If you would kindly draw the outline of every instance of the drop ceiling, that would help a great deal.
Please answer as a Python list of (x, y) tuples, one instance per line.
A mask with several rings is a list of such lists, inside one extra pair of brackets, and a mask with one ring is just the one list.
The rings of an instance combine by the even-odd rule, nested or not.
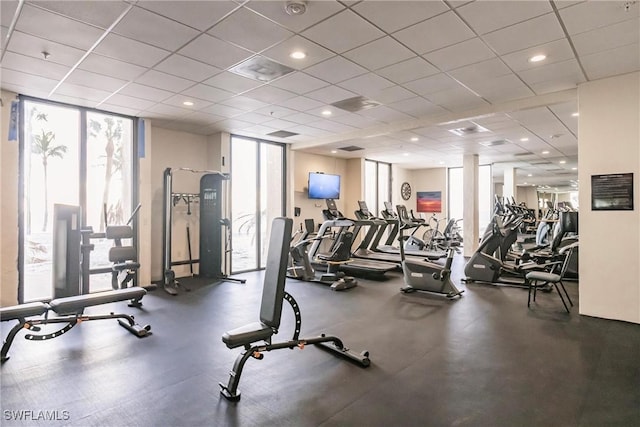
[[(307, 1), (304, 15), (288, 16), (283, 1), (0, 1), (0, 17), (2, 40), (1, 87), (22, 94), (146, 118), (160, 127), (206, 135), (221, 131), (289, 143), (293, 149), (343, 158), (361, 157), (394, 163), (409, 169), (462, 165), (463, 154), (477, 153), (482, 164), (494, 164), (494, 175), (500, 176), (505, 167), (515, 167), (519, 185), (570, 186), (577, 178), (578, 127), (576, 87), (583, 82), (640, 70), (640, 5), (634, 1)], [(267, 83), (231, 73), (235, 66), (258, 55), (294, 70)], [(330, 105), (353, 97), (363, 97), (381, 105), (353, 112)], [(455, 135), (450, 129), (483, 127), (488, 131)], [(532, 64), (528, 58), (545, 53), (546, 60)], [(289, 55), (295, 50), (306, 53), (305, 59), (294, 59)], [(280, 138), (269, 135), (280, 130), (294, 136)], [(363, 148), (352, 152), (339, 149), (349, 145)]]

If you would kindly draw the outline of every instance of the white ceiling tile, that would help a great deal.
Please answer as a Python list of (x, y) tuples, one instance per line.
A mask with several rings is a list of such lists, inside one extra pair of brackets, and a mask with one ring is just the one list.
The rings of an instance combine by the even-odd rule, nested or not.
[(50, 55), (48, 61), (63, 65), (74, 66), (84, 53), (82, 50), (67, 46), (44, 39), (26, 34), (19, 31), (14, 31), (8, 47), (6, 51), (12, 51), (23, 55), (27, 55), (36, 58), (43, 58), (42, 52), (48, 52)]
[(337, 2), (329, 1), (312, 1), (306, 2), (306, 12), (302, 15), (293, 16), (286, 13), (284, 9), (284, 4), (280, 1), (255, 1), (247, 3), (246, 7), (253, 10), (294, 31), (299, 32), (324, 19), (344, 9), (342, 5)]
[(230, 92), (226, 91), (206, 85), (202, 84), (198, 84), (182, 92), (182, 94), (196, 98), (205, 100), (213, 102), (218, 102), (230, 98), (234, 95)]
[(544, 15), (534, 18), (527, 21), (492, 32), (483, 36), (484, 40), (499, 54), (501, 55), (539, 45), (563, 38), (564, 33), (554, 13)]
[(396, 85), (396, 86), (387, 87), (377, 91), (369, 93), (367, 93), (371, 98), (383, 104), (391, 104), (391, 103), (415, 97), (415, 94), (400, 86)]
[[(256, 124), (260, 124), (264, 123), (273, 119), (273, 118), (265, 115), (252, 112), (247, 112), (249, 113), (244, 113), (237, 116), (236, 119)], [(273, 129), (269, 131), (270, 133)]]
[[(251, 126), (242, 130), (243, 135), (257, 135), (261, 137), (263, 137), (272, 132), (277, 131), (277, 129), (272, 128), (258, 124)], [(241, 116), (239, 119), (242, 120)]]
[(177, 76), (200, 82), (221, 72), (219, 68), (214, 67), (181, 55), (173, 54), (155, 67), (155, 69)]
[(515, 74), (509, 74), (500, 77), (477, 80), (467, 86), (492, 103), (504, 102), (504, 101), (522, 98), (535, 95)]
[[(280, 63), (295, 69), (304, 69), (327, 59), (334, 55), (332, 52), (313, 42), (296, 35), (264, 51), (262, 55), (270, 58)], [(289, 56), (294, 51), (300, 51), (306, 54), (305, 59), (294, 59)]]
[(360, 17), (350, 10), (346, 10), (318, 24), (303, 32), (302, 35), (313, 40), (331, 50), (341, 53), (359, 46), (378, 38), (382, 37), (384, 33)]
[(189, 114), (192, 110), (187, 109), (159, 103), (151, 107), (146, 109), (150, 113), (156, 113), (164, 116), (173, 117), (180, 117)]
[(193, 81), (185, 79), (155, 70), (150, 70), (136, 80), (136, 82), (141, 84), (174, 92), (180, 92), (195, 84)]
[(322, 120), (307, 124), (310, 125), (309, 126), (333, 133), (341, 133), (353, 131), (358, 130), (358, 128), (333, 121), (329, 120)]
[(206, 63), (221, 68), (226, 68), (232, 65), (240, 62), (253, 55), (250, 51), (235, 46), (215, 38), (207, 34), (203, 34), (180, 50), (179, 53), (183, 55)]
[(434, 75), (413, 81), (404, 84), (403, 86), (416, 93), (422, 95), (426, 95), (443, 90), (455, 88), (460, 86), (456, 81), (452, 79), (444, 73)]
[(302, 96), (298, 96), (280, 102), (279, 105), (295, 110), (302, 111), (307, 111), (312, 109), (316, 109), (320, 108), (325, 105), (324, 103), (317, 101), (307, 97)]
[(169, 19), (143, 9), (134, 6), (127, 14), (116, 26), (112, 32), (168, 50), (173, 51), (177, 49), (198, 35), (198, 31)]
[(103, 30), (97, 28), (32, 6), (28, 4), (25, 4), (15, 28), (20, 31), (55, 42), (82, 49), (89, 49), (102, 34)]
[(446, 71), (483, 61), (495, 57), (495, 54), (478, 38), (474, 38), (462, 42), (424, 55), (424, 58), (442, 70)]
[(267, 115), (272, 118), (283, 118), (298, 113), (298, 111), (287, 108), (280, 105), (266, 105), (254, 111), (260, 114)]
[(41, 8), (61, 14), (92, 25), (98, 26), (104, 29), (108, 28), (129, 5), (122, 1), (98, 1), (92, 0), (56, 1), (48, 1), (39, 0), (32, 3)]
[(581, 56), (587, 55), (631, 44), (638, 44), (640, 41), (640, 18), (635, 18), (605, 27), (601, 27), (594, 30), (577, 34), (571, 37), (577, 52)]
[(131, 108), (103, 103), (101, 103), (99, 108), (104, 111), (116, 113), (123, 114), (135, 117), (140, 115), (140, 109)]
[(585, 56), (581, 58), (582, 65), (590, 79), (597, 79), (640, 70), (640, 44), (633, 44), (614, 49), (607, 51)]
[(488, 105), (487, 102), (476, 96), (471, 92), (465, 88), (459, 86), (456, 88), (450, 89), (430, 94), (427, 97), (430, 101), (447, 109), (455, 112), (459, 112), (482, 106)]
[[(7, 0), (3, 1), (0, 1), (0, 25), (7, 28), (9, 27), (13, 19), (15, 12), (17, 8), (18, 2), (17, 0)], [(2, 40), (4, 43), (4, 38)]]
[(313, 127), (305, 125), (298, 125), (288, 129), (286, 129), (292, 132), (295, 132), (300, 134), (305, 135), (320, 137), (325, 136), (330, 134), (330, 132)]
[(210, 114), (203, 112), (193, 112), (184, 116), (180, 117), (180, 122), (191, 124), (202, 125), (208, 125), (224, 120), (224, 117), (213, 115), (215, 114)]
[(415, 80), (435, 74), (439, 73), (438, 69), (433, 66), (420, 57), (416, 57), (387, 67), (386, 67), (376, 71), (377, 74), (390, 80), (398, 84), (402, 84), (410, 81)]
[(270, 85), (293, 92), (300, 95), (329, 85), (328, 83), (311, 76), (302, 72), (295, 72), (284, 76), (270, 83)]
[(501, 76), (506, 75), (511, 73), (508, 67), (498, 58), (495, 58), (480, 62), (453, 70), (449, 72), (450, 75), (464, 84), (467, 85), (471, 82), (487, 79), (495, 78)]
[(343, 55), (360, 65), (371, 70), (375, 70), (399, 62), (415, 57), (415, 54), (392, 38), (388, 36), (374, 41), (345, 53)]
[(121, 90), (119, 93), (153, 101), (159, 102), (164, 100), (168, 98), (174, 94), (168, 91), (163, 90), (147, 86), (135, 83), (131, 83)]
[(234, 117), (232, 116), (237, 116), (245, 112), (244, 110), (220, 104), (216, 104), (205, 108), (202, 111), (220, 116), (227, 118)]
[(390, 107), (394, 109), (405, 113), (415, 117), (420, 117), (430, 115), (435, 115), (442, 114), (446, 112), (442, 107), (438, 106), (427, 100), (421, 97), (412, 98), (392, 103), (388, 105)]
[[(544, 65), (563, 61), (576, 58), (566, 37), (552, 42), (504, 55), (502, 57), (506, 64), (515, 71), (521, 71), (538, 67)], [(529, 61), (532, 56), (539, 54), (543, 54), (548, 57), (542, 62), (533, 63)]]
[(245, 8), (241, 8), (235, 11), (221, 22), (215, 25), (208, 33), (218, 38), (235, 44), (256, 52), (260, 51), (279, 42), (291, 37), (293, 33)]
[(288, 116), (287, 119), (274, 119), (263, 123), (263, 125), (277, 129), (286, 130), (299, 125), (300, 124), (287, 120)]
[(76, 96), (70, 96), (64, 95), (56, 93), (46, 99), (53, 101), (60, 102), (78, 106), (92, 108), (96, 108), (98, 104), (98, 101), (90, 100), (86, 99), (82, 99)]
[(375, 126), (382, 123), (370, 117), (365, 117), (358, 114), (352, 113), (348, 113), (337, 116), (331, 118), (332, 122), (333, 121), (344, 124), (358, 128), (365, 128)]
[(209, 28), (228, 13), (239, 6), (231, 1), (215, 0), (217, 1), (188, 1), (184, 0), (178, 1), (155, 1), (145, 0), (136, 4), (138, 6), (150, 10), (194, 28), (203, 31)]
[(97, 89), (89, 88), (85, 86), (81, 86), (69, 83), (64, 83), (60, 85), (56, 91), (56, 93), (69, 96), (76, 98), (94, 101), (99, 102), (103, 100), (108, 97), (111, 93), (107, 91)]
[(257, 110), (266, 107), (268, 103), (252, 98), (248, 96), (235, 96), (229, 99), (222, 101), (223, 104), (246, 111)]
[(244, 92), (262, 85), (263, 83), (252, 79), (246, 78), (230, 72), (223, 72), (211, 78), (204, 81), (203, 83), (212, 86), (216, 87), (238, 94)]
[(5, 85), (14, 85), (49, 93), (56, 85), (58, 80), (51, 79), (39, 76), (28, 74), (13, 70), (7, 69), (3, 69), (1, 75), (2, 88), (5, 88)]
[(141, 110), (145, 110), (155, 105), (155, 101), (146, 100), (117, 93), (111, 96), (106, 102), (112, 105), (121, 106)]
[(388, 107), (386, 106), (380, 106), (362, 111), (358, 113), (363, 116), (372, 118), (383, 122), (390, 123), (394, 121), (405, 120), (411, 119), (412, 117), (406, 114)]
[(296, 114), (290, 115), (286, 117), (286, 120), (289, 121), (299, 124), (309, 124), (309, 123), (318, 121), (318, 117), (310, 114), (304, 113), (300, 113)]
[(270, 104), (279, 102), (294, 97), (295, 95), (294, 93), (275, 87), (266, 85), (252, 90), (246, 93), (245, 96)]
[(626, 20), (637, 18), (639, 13), (637, 3), (629, 12), (625, 11), (624, 2), (618, 1), (588, 1), (571, 6), (560, 10), (560, 15), (570, 36), (576, 34), (602, 27)]
[(485, 34), (495, 30), (545, 14), (553, 11), (549, 3), (544, 1), (530, 1), (476, 1), (463, 6), (457, 9), (464, 20), (479, 34)]
[(336, 86), (329, 86), (306, 94), (306, 96), (319, 101), (329, 104), (342, 100), (357, 96), (356, 94), (352, 92)]
[(37, 75), (48, 78), (58, 80), (65, 76), (70, 67), (58, 64), (48, 61), (7, 51), (3, 59), (2, 66), (2, 70), (7, 70), (9, 69), (30, 74)]
[(128, 81), (133, 80), (144, 72), (145, 72), (146, 68), (93, 53), (88, 56), (80, 63), (79, 68), (85, 70), (108, 75), (116, 78), (123, 79)]
[(152, 66), (168, 55), (168, 51), (111, 33), (96, 47), (95, 52), (109, 57), (142, 66), (147, 67)]
[(585, 80), (576, 61), (572, 59), (566, 61), (550, 64), (519, 72), (519, 76), (528, 84), (534, 84), (547, 81), (552, 81), (557, 79), (560, 77), (571, 77), (574, 81), (575, 84)]
[(69, 76), (66, 81), (77, 85), (99, 89), (110, 92), (116, 91), (126, 84), (127, 80), (118, 79), (95, 73), (79, 69), (75, 69)]
[(305, 69), (305, 72), (321, 79), (335, 84), (353, 77), (367, 73), (366, 69), (358, 65), (339, 56), (335, 56), (325, 61)]
[(365, 1), (360, 3), (353, 7), (353, 10), (362, 15), (387, 32), (391, 33), (449, 10), (446, 4), (439, 0), (426, 2), (410, 1)]
[(385, 88), (393, 86), (393, 83), (373, 73), (369, 73), (345, 81), (340, 83), (339, 86), (361, 95), (368, 95), (372, 93), (376, 93)]
[(394, 33), (394, 37), (419, 54), (427, 53), (465, 40), (474, 37), (474, 34), (462, 20), (456, 16), (454, 12), (448, 12), (414, 25), (398, 32)]
[[(194, 98), (187, 96), (183, 94), (177, 94), (166, 99), (161, 102), (164, 104), (171, 105), (182, 109), (195, 111), (200, 110), (209, 106), (212, 105), (212, 102)], [(188, 101), (193, 102), (194, 106), (185, 106), (183, 102)]]

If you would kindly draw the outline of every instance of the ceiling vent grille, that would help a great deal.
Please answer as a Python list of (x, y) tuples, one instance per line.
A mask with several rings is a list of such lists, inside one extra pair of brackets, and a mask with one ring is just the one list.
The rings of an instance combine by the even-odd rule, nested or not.
[(356, 112), (369, 109), (374, 108), (381, 105), (379, 102), (366, 98), (362, 96), (358, 96), (338, 101), (330, 105), (351, 112)]
[(537, 162), (532, 162), (529, 164), (533, 165), (537, 165), (535, 166), (542, 165), (548, 165), (552, 163), (549, 161), (539, 161)]
[(449, 129), (448, 131), (458, 136), (472, 135), (485, 132), (489, 132), (488, 129), (473, 122), (472, 125), (466, 127), (453, 129)]
[(482, 145), (486, 147), (492, 147), (504, 145), (509, 143), (509, 141), (504, 139), (500, 140), (498, 140), (483, 142), (480, 143), (480, 145)]
[(513, 154), (515, 158), (516, 157), (521, 157), (533, 155), (535, 154), (531, 152), (520, 152), (522, 153), (517, 153)]
[(294, 69), (278, 63), (264, 57), (257, 55), (229, 69), (229, 71), (238, 75), (262, 82), (268, 82), (290, 73), (294, 71)]
[(285, 138), (297, 135), (300, 135), (297, 133), (291, 132), (283, 130), (279, 130), (279, 131), (272, 132), (266, 135), (282, 138)]
[(358, 146), (350, 145), (352, 146), (347, 146), (339, 148), (339, 150), (347, 151), (348, 152), (352, 152), (356, 151), (363, 150), (363, 148)]

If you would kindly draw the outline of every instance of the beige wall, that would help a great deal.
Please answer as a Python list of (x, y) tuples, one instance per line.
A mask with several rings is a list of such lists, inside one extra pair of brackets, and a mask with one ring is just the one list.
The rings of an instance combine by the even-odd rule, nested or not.
[[(640, 323), (640, 228), (640, 72), (625, 75), (582, 84), (578, 89), (580, 149), (579, 153), (580, 205), (580, 239), (581, 245), (579, 254), (580, 294), (580, 314)], [(634, 195), (635, 205), (633, 211), (592, 211), (590, 177), (595, 174), (624, 173), (634, 173)]]
[[(447, 219), (447, 168), (431, 168), (429, 169), (413, 170), (411, 174), (412, 194), (412, 198), (406, 204), (408, 209), (412, 209), (417, 216), (416, 192), (435, 191), (440, 191), (442, 199), (442, 211), (439, 213), (435, 213), (438, 219)], [(432, 213), (422, 213), (426, 218), (430, 217)], [(447, 224), (441, 223), (442, 228)]]
[(1, 186), (0, 195), (2, 202), (0, 206), (0, 305), (5, 306), (17, 304), (18, 274), (17, 268), (18, 250), (18, 155), (19, 145), (17, 141), (8, 142), (8, 130), (10, 118), (11, 101), (15, 99), (17, 94), (3, 90), (0, 95), (2, 100), (0, 135), (1, 142), (0, 153), (0, 180)]
[(516, 200), (518, 204), (524, 202), (528, 208), (533, 209), (537, 212), (538, 208), (538, 195), (536, 187), (528, 186), (518, 186), (517, 189)]

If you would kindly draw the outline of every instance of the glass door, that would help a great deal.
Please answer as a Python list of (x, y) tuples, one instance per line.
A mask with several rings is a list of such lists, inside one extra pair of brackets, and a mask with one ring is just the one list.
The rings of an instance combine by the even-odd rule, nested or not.
[(233, 136), (231, 140), (231, 209), (232, 233), (231, 238), (232, 248), (231, 267), (232, 273), (259, 269), (265, 267), (267, 246), (272, 218), (284, 215), (284, 146), (279, 144)]

